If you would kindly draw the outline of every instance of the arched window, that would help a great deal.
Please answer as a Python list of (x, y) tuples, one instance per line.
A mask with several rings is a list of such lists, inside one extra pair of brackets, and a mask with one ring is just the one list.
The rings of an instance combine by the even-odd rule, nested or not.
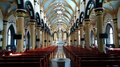
[(8, 45), (11, 45), (11, 30), (9, 28), (8, 33)]
[[(9, 50), (13, 49), (14, 51), (16, 44), (16, 40), (14, 40), (14, 37), (13, 39), (15, 32), (13, 25), (10, 25), (9, 29), (8, 27), (7, 38), (7, 49)], [(16, 51), (16, 50), (15, 49), (15, 51)]]
[(113, 30), (111, 26), (109, 34), (110, 33), (109, 37), (110, 35), (110, 44), (113, 44)]
[(108, 34), (108, 38), (106, 39), (105, 40), (105, 44), (113, 44), (113, 29), (111, 25), (109, 23), (106, 28), (106, 33)]

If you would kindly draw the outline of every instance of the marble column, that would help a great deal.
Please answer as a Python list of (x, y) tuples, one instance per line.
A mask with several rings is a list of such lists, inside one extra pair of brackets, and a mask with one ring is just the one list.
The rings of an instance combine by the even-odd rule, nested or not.
[(40, 31), (41, 27), (37, 26), (37, 39), (39, 39), (38, 44), (38, 48), (40, 48)]
[(76, 29), (75, 32), (76, 42), (76, 46), (79, 46), (79, 29)]
[(32, 50), (36, 49), (35, 48), (35, 44), (36, 40), (35, 37), (36, 39), (35, 30), (35, 24), (36, 20), (33, 19), (33, 21), (31, 18), (30, 23), (30, 30), (31, 36), (30, 34), (31, 38), (30, 40), (32, 41), (30, 41), (31, 43)]
[(46, 35), (47, 39), (46, 38), (47, 41), (47, 46), (49, 46), (49, 35), (47, 31), (47, 37)]
[(95, 46), (96, 34), (96, 30), (97, 29), (93, 28), (94, 34), (94, 46)]
[(85, 22), (86, 26), (85, 24), (86, 30), (85, 29), (86, 37), (86, 42), (87, 44), (86, 45), (88, 46), (86, 46), (89, 50), (91, 45), (91, 44), (90, 31), (90, 20), (89, 19), (85, 19)]
[(3, 39), (2, 46), (2, 50), (6, 50), (7, 42), (7, 23), (8, 21), (7, 20), (3, 20)]
[(73, 33), (72, 39), (73, 37), (73, 44), (75, 47), (75, 30)]
[(42, 47), (44, 47), (45, 35), (45, 31), (46, 30), (42, 29)]
[(27, 29), (25, 29), (25, 48), (27, 48)]
[(22, 35), (21, 39), (18, 39), (18, 45), (17, 49), (18, 53), (23, 52), (23, 47), (24, 35), (24, 18), (26, 10), (21, 9), (17, 9), (17, 17), (18, 15), (17, 22), (17, 33), (15, 34), (20, 35)]
[(103, 28), (102, 30), (103, 26), (103, 8), (97, 8), (96, 10), (95, 8), (95, 12), (97, 19), (97, 38), (98, 46), (98, 50), (100, 50), (100, 52), (104, 52), (105, 50), (105, 45), (103, 41), (103, 38), (99, 38), (99, 34), (103, 34)]
[(45, 38), (46, 42), (45, 43), (45, 48), (47, 45), (47, 41), (48, 43), (47, 36), (47, 32), (45, 32)]
[(81, 41), (81, 40), (83, 37), (83, 25), (81, 25), (80, 27), (79, 25), (80, 32), (80, 45), (83, 49), (84, 47), (83, 41)]

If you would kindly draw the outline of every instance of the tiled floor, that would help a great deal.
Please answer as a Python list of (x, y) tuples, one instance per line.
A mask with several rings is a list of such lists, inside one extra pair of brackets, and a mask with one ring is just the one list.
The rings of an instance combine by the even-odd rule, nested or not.
[(63, 46), (61, 44), (60, 46), (59, 44), (58, 49), (54, 56), (54, 60), (56, 58), (66, 58), (66, 56), (63, 50)]
[[(66, 58), (66, 56), (63, 50), (63, 46), (62, 45), (58, 45), (58, 49), (54, 56), (53, 59), (55, 59), (55, 58)], [(50, 64), (50, 67), (52, 67), (52, 65)], [(50, 62), (51, 63), (51, 62)]]

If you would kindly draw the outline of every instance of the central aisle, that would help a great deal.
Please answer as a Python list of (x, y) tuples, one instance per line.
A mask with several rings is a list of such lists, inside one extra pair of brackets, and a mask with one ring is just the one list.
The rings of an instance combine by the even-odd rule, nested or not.
[[(65, 54), (63, 49), (63, 45), (58, 45), (58, 49), (54, 55), (52, 59), (61, 58), (66, 58), (66, 54)], [(50, 66), (51, 67), (52, 67), (51, 63)]]
[(53, 59), (58, 58), (66, 58), (66, 56), (63, 49), (63, 45), (58, 45), (58, 49), (53, 58)]

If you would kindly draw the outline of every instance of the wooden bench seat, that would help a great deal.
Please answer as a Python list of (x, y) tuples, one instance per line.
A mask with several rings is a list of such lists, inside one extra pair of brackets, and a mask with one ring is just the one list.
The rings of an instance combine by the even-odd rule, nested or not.
[(41, 58), (7, 58), (5, 59), (0, 59), (0, 66), (6, 67), (10, 67), (8, 66), (13, 67), (21, 67), (19, 66), (26, 67), (27, 66), (32, 67), (36, 66), (37, 67), (45, 67), (44, 64), (43, 58), (39, 59)]
[(112, 54), (107, 54), (100, 52), (97, 50), (98, 51), (86, 49), (77, 47), (68, 46), (64, 46), (65, 53), (68, 54), (68, 55), (70, 58), (72, 62), (75, 67), (120, 67), (120, 57), (116, 56), (118, 55)]

